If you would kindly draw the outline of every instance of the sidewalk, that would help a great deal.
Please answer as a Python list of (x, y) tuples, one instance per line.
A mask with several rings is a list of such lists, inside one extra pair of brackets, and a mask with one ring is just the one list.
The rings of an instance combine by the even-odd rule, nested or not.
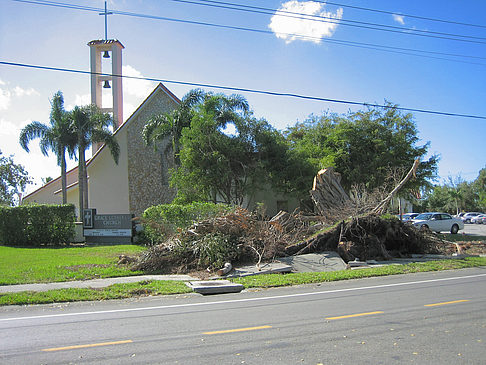
[(79, 281), (58, 282), (52, 283), (29, 284), (11, 285), (6, 285), (0, 286), (0, 294), (11, 293), (26, 291), (31, 291), (40, 292), (52, 290), (71, 288), (103, 288), (114, 284), (139, 282), (143, 281), (160, 280), (191, 281), (201, 280), (187, 275), (143, 275), (141, 276), (119, 277), (112, 278), (98, 279)]

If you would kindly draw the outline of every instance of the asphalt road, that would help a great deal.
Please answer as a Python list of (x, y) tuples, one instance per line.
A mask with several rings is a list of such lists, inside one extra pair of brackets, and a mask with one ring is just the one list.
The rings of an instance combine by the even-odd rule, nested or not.
[(460, 235), (463, 232), (468, 235), (475, 235), (486, 236), (486, 224), (465, 224), (464, 230), (459, 232)]
[(0, 309), (0, 364), (281, 364), (401, 364), (406, 363), (429, 364), (485, 364), (486, 353), (486, 268), (433, 273), (425, 273), (346, 281), (205, 297), (195, 295), (157, 297), (132, 300), (21, 307), (4, 307)]

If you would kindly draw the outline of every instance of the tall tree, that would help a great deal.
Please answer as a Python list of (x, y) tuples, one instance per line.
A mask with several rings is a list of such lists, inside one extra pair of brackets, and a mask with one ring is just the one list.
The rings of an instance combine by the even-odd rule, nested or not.
[(20, 194), (31, 181), (23, 166), (14, 163), (12, 156), (8, 157), (2, 156), (2, 152), (0, 150), (0, 205), (14, 205), (16, 201), (16, 196)]
[(175, 163), (178, 167), (180, 164), (180, 140), (183, 128), (189, 127), (194, 114), (193, 109), (194, 106), (202, 101), (205, 95), (204, 91), (200, 89), (194, 89), (184, 96), (177, 108), (170, 112), (153, 116), (146, 124), (142, 132), (142, 136), (146, 144), (156, 147), (156, 142), (168, 137), (170, 137), (172, 142), (172, 149)]
[[(299, 123), (289, 129), (286, 133), (290, 144), (301, 156), (314, 165), (315, 171), (332, 165), (342, 176), (342, 185), (349, 189), (354, 185), (364, 184), (369, 191), (385, 184), (391, 172), (402, 169), (404, 173), (412, 166), (416, 158), (424, 158), (428, 150), (428, 144), (420, 145), (417, 129), (412, 114), (403, 114), (389, 103), (387, 108), (373, 108), (345, 115), (327, 114), (320, 117), (314, 117), (303, 123)], [(416, 191), (430, 185), (429, 179), (433, 179), (436, 173), (438, 157), (434, 155), (427, 160), (422, 161), (417, 171), (417, 179), (410, 180), (405, 187), (410, 191)]]
[(49, 125), (44, 124), (37, 121), (32, 122), (21, 130), (19, 141), (23, 149), (29, 152), (28, 143), (35, 138), (40, 138), (39, 144), (41, 152), (47, 157), (49, 150), (55, 153), (58, 165), (61, 167), (61, 181), (62, 199), (63, 205), (67, 203), (66, 161), (65, 155), (67, 151), (72, 156), (76, 139), (69, 120), (67, 112), (64, 109), (64, 101), (62, 92), (58, 91), (54, 96), (51, 102), (51, 108)]
[(479, 175), (474, 182), (474, 187), (477, 193), (478, 199), (478, 206), (481, 211), (486, 212), (486, 168), (484, 168), (480, 170)]
[(258, 120), (251, 115), (248, 104), (244, 98), (236, 95), (228, 96), (221, 94), (206, 94), (204, 100), (194, 108), (194, 115), (190, 126), (182, 130), (181, 166), (172, 173), (171, 182), (178, 190), (177, 199), (181, 201), (208, 200), (213, 201), (220, 200), (229, 204), (242, 205), (246, 198), (251, 198), (255, 192), (271, 185), (289, 191), (285, 172), (291, 171), (287, 163), (288, 149), (284, 137), (264, 120)]
[(87, 174), (85, 154), (86, 150), (94, 143), (104, 143), (109, 149), (116, 164), (118, 164), (119, 153), (120, 151), (119, 145), (110, 129), (114, 124), (113, 120), (110, 114), (104, 113), (95, 105), (91, 105), (82, 107), (76, 106), (70, 113), (70, 118), (72, 127), (76, 135), (76, 148), (78, 152), (78, 178), (79, 200), (79, 214), (82, 214), (83, 209), (88, 208), (88, 193)]

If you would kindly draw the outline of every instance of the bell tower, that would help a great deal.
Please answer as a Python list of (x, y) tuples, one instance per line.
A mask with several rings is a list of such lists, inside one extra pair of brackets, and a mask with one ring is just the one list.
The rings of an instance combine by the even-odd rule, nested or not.
[[(94, 40), (89, 42), (90, 52), (91, 90), (91, 103), (96, 105), (104, 112), (112, 113), (115, 126), (114, 127), (115, 131), (123, 121), (123, 99), (122, 76), (122, 51), (124, 47), (117, 39), (108, 39), (107, 34), (107, 15), (114, 14), (107, 11), (107, 6), (105, 0), (105, 11), (98, 14), (104, 16), (105, 20), (105, 40)], [(112, 99), (112, 107), (103, 107), (103, 89), (111, 89)], [(103, 71), (103, 64), (107, 67), (107, 61), (103, 62), (103, 59), (107, 60), (111, 58), (111, 70)], [(98, 145), (93, 147), (93, 153), (97, 151), (101, 145)]]
[[(91, 89), (91, 103), (96, 105), (105, 112), (112, 112), (116, 127), (118, 127), (123, 121), (123, 104), (122, 81), (122, 50), (124, 47), (118, 40), (112, 39), (107, 40), (94, 40), (89, 42), (90, 52)], [(102, 92), (103, 88), (112, 90), (112, 100), (113, 98), (112, 108), (103, 108)], [(104, 72), (102, 69), (102, 58), (110, 58), (111, 53), (111, 72)]]

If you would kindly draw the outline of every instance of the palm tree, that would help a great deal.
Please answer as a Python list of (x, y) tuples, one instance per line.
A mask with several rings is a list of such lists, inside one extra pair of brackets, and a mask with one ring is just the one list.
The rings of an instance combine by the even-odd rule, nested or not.
[(170, 112), (154, 116), (146, 124), (142, 132), (142, 136), (147, 146), (148, 145), (152, 145), (156, 149), (156, 142), (170, 136), (172, 141), (173, 155), (176, 166), (180, 166), (180, 160), (179, 156), (180, 150), (180, 140), (182, 133), (182, 129), (190, 126), (191, 121), (193, 114), (192, 108), (204, 98), (205, 94), (201, 89), (195, 89), (186, 94), (177, 108)]
[(65, 156), (66, 150), (70, 155), (74, 155), (75, 136), (72, 129), (67, 113), (64, 109), (64, 101), (62, 92), (58, 91), (54, 96), (51, 102), (50, 125), (46, 125), (36, 121), (34, 121), (22, 129), (19, 139), (19, 142), (24, 150), (29, 151), (28, 145), (30, 141), (36, 138), (41, 138), (39, 143), (41, 152), (47, 157), (49, 150), (55, 153), (58, 165), (61, 167), (61, 177), (62, 199), (63, 204), (67, 203), (66, 161)]
[(191, 121), (198, 107), (208, 111), (212, 112), (216, 121), (223, 125), (234, 117), (237, 110), (247, 113), (249, 110), (249, 106), (245, 98), (239, 95), (232, 95), (228, 97), (222, 94), (207, 93), (200, 89), (193, 89), (186, 94), (177, 108), (171, 112), (155, 116), (147, 122), (143, 130), (142, 135), (144, 140), (147, 145), (152, 145), (156, 148), (155, 141), (160, 141), (167, 137), (171, 137), (175, 164), (180, 167), (180, 152), (181, 148), (180, 143), (183, 128), (190, 127)]
[(114, 125), (113, 120), (109, 113), (104, 113), (95, 105), (91, 105), (82, 107), (76, 106), (70, 114), (71, 124), (76, 136), (76, 148), (78, 152), (78, 177), (79, 199), (79, 213), (82, 214), (83, 209), (88, 208), (88, 193), (87, 174), (85, 152), (93, 143), (104, 143), (109, 149), (116, 164), (118, 164), (119, 153), (120, 151), (119, 145), (109, 127)]

